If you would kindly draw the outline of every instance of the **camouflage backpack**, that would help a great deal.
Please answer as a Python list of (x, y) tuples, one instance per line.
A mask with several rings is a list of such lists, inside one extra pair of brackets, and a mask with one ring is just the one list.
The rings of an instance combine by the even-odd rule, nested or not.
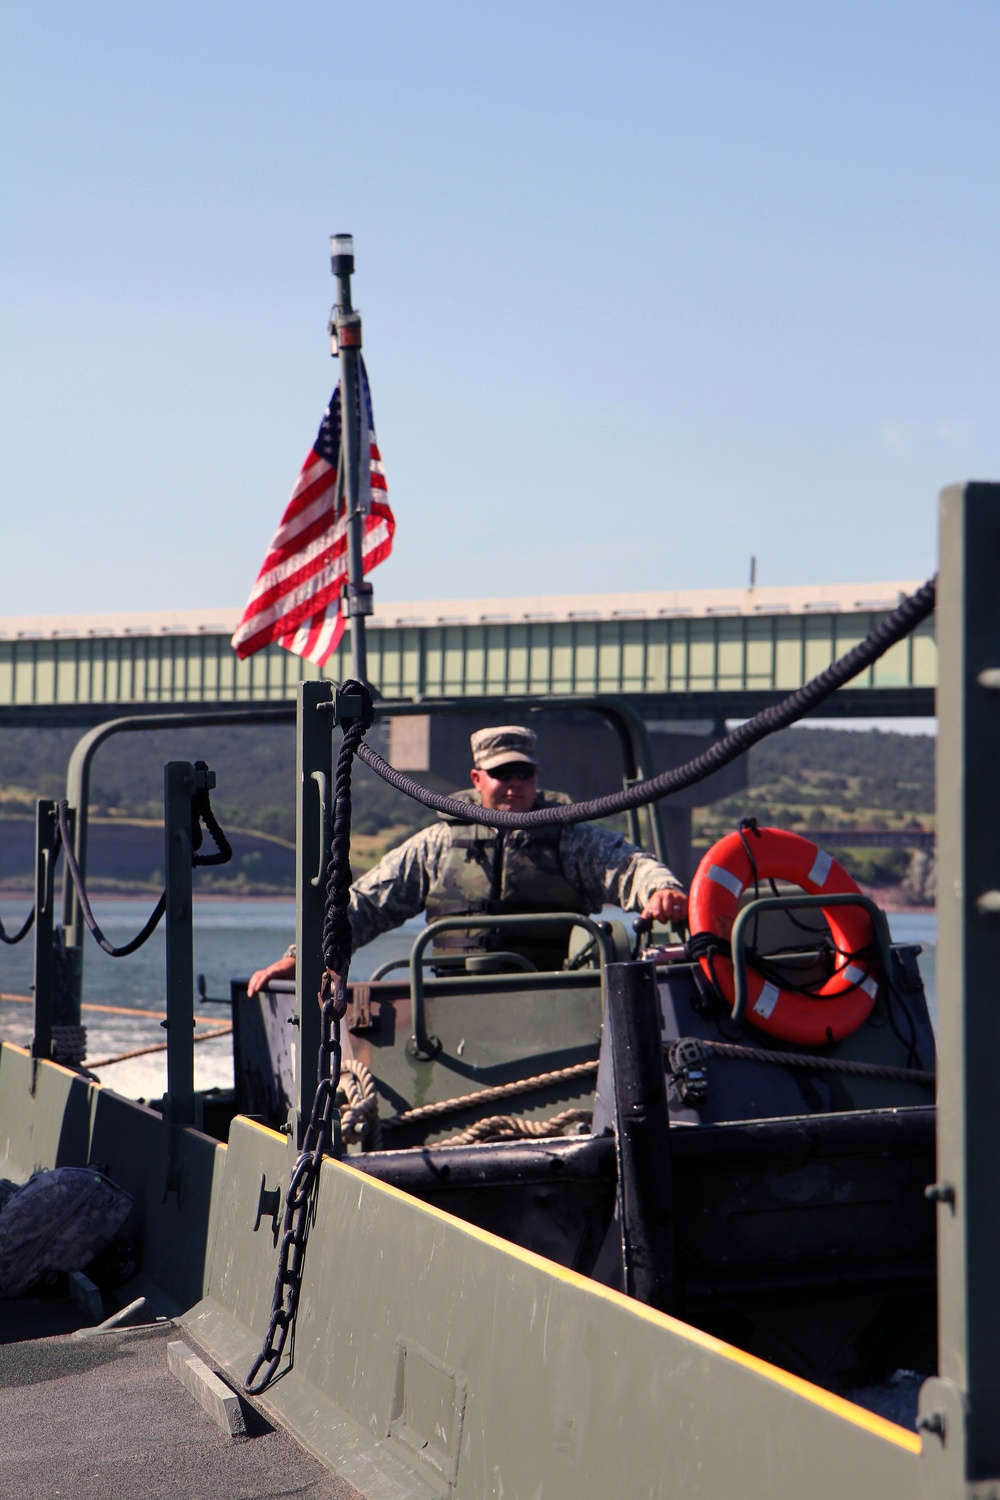
[(8, 1193), (0, 1212), (0, 1296), (15, 1297), (49, 1273), (80, 1270), (111, 1242), (131, 1211), (132, 1197), (94, 1167), (80, 1168), (64, 1167), (35, 1173), (26, 1184)]

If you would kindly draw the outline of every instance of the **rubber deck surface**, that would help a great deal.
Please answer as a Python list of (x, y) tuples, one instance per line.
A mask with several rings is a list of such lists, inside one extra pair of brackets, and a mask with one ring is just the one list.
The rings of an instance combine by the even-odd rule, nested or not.
[(255, 1500), (259, 1497), (303, 1496), (308, 1500), (362, 1500), (353, 1486), (327, 1469), (244, 1402), (249, 1436), (233, 1439), (223, 1432), (168, 1370), (166, 1342), (179, 1339), (194, 1347), (185, 1333), (170, 1325), (110, 1332), (80, 1340), (63, 1335), (0, 1344), (0, 1493), (8, 1500), (141, 1500)]

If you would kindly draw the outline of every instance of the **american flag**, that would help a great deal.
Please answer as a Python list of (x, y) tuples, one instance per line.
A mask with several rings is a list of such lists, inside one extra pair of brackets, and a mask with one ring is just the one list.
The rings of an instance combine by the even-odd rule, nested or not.
[[(347, 519), (340, 468), (342, 427), (340, 387), (338, 383), (264, 562), (231, 645), (239, 658), (246, 658), (274, 642), (322, 667), (338, 646), (346, 625), (340, 610), (340, 591), (347, 578)], [(369, 447), (369, 464), (360, 464), (360, 498), (363, 515), (363, 565), (366, 573), (390, 553), (395, 526), (374, 427), (370, 389), (363, 360), (359, 359), (360, 387)]]

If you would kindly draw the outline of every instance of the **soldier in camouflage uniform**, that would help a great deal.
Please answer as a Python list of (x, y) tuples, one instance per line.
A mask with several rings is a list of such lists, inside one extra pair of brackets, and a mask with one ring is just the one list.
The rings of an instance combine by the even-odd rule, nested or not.
[[(591, 914), (612, 903), (662, 922), (684, 918), (687, 898), (673, 872), (618, 834), (595, 825), (578, 824), (528, 830), (500, 830), (444, 817), (388, 853), (351, 887), (350, 919), (356, 948), (425, 910), (429, 921), (456, 914), (518, 914), (557, 911)], [(477, 730), (471, 737), (473, 790), (460, 795), (485, 806), (521, 811), (567, 801), (565, 795), (539, 792), (535, 733), (521, 725)], [(489, 927), (441, 936), (436, 948), (480, 952), (499, 949), (515, 950), (541, 968), (560, 968), (565, 958), (569, 933), (565, 923), (490, 931)], [(291, 949), (285, 958), (252, 976), (250, 994), (272, 978), (294, 973), (294, 954)]]

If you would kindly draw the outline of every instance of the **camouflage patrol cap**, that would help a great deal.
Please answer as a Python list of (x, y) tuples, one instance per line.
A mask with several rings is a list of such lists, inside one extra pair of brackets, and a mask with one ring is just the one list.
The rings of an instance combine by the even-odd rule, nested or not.
[(533, 730), (515, 724), (481, 729), (472, 733), (470, 740), (474, 768), (486, 770), (513, 762), (525, 762), (537, 766), (536, 751), (537, 740)]

